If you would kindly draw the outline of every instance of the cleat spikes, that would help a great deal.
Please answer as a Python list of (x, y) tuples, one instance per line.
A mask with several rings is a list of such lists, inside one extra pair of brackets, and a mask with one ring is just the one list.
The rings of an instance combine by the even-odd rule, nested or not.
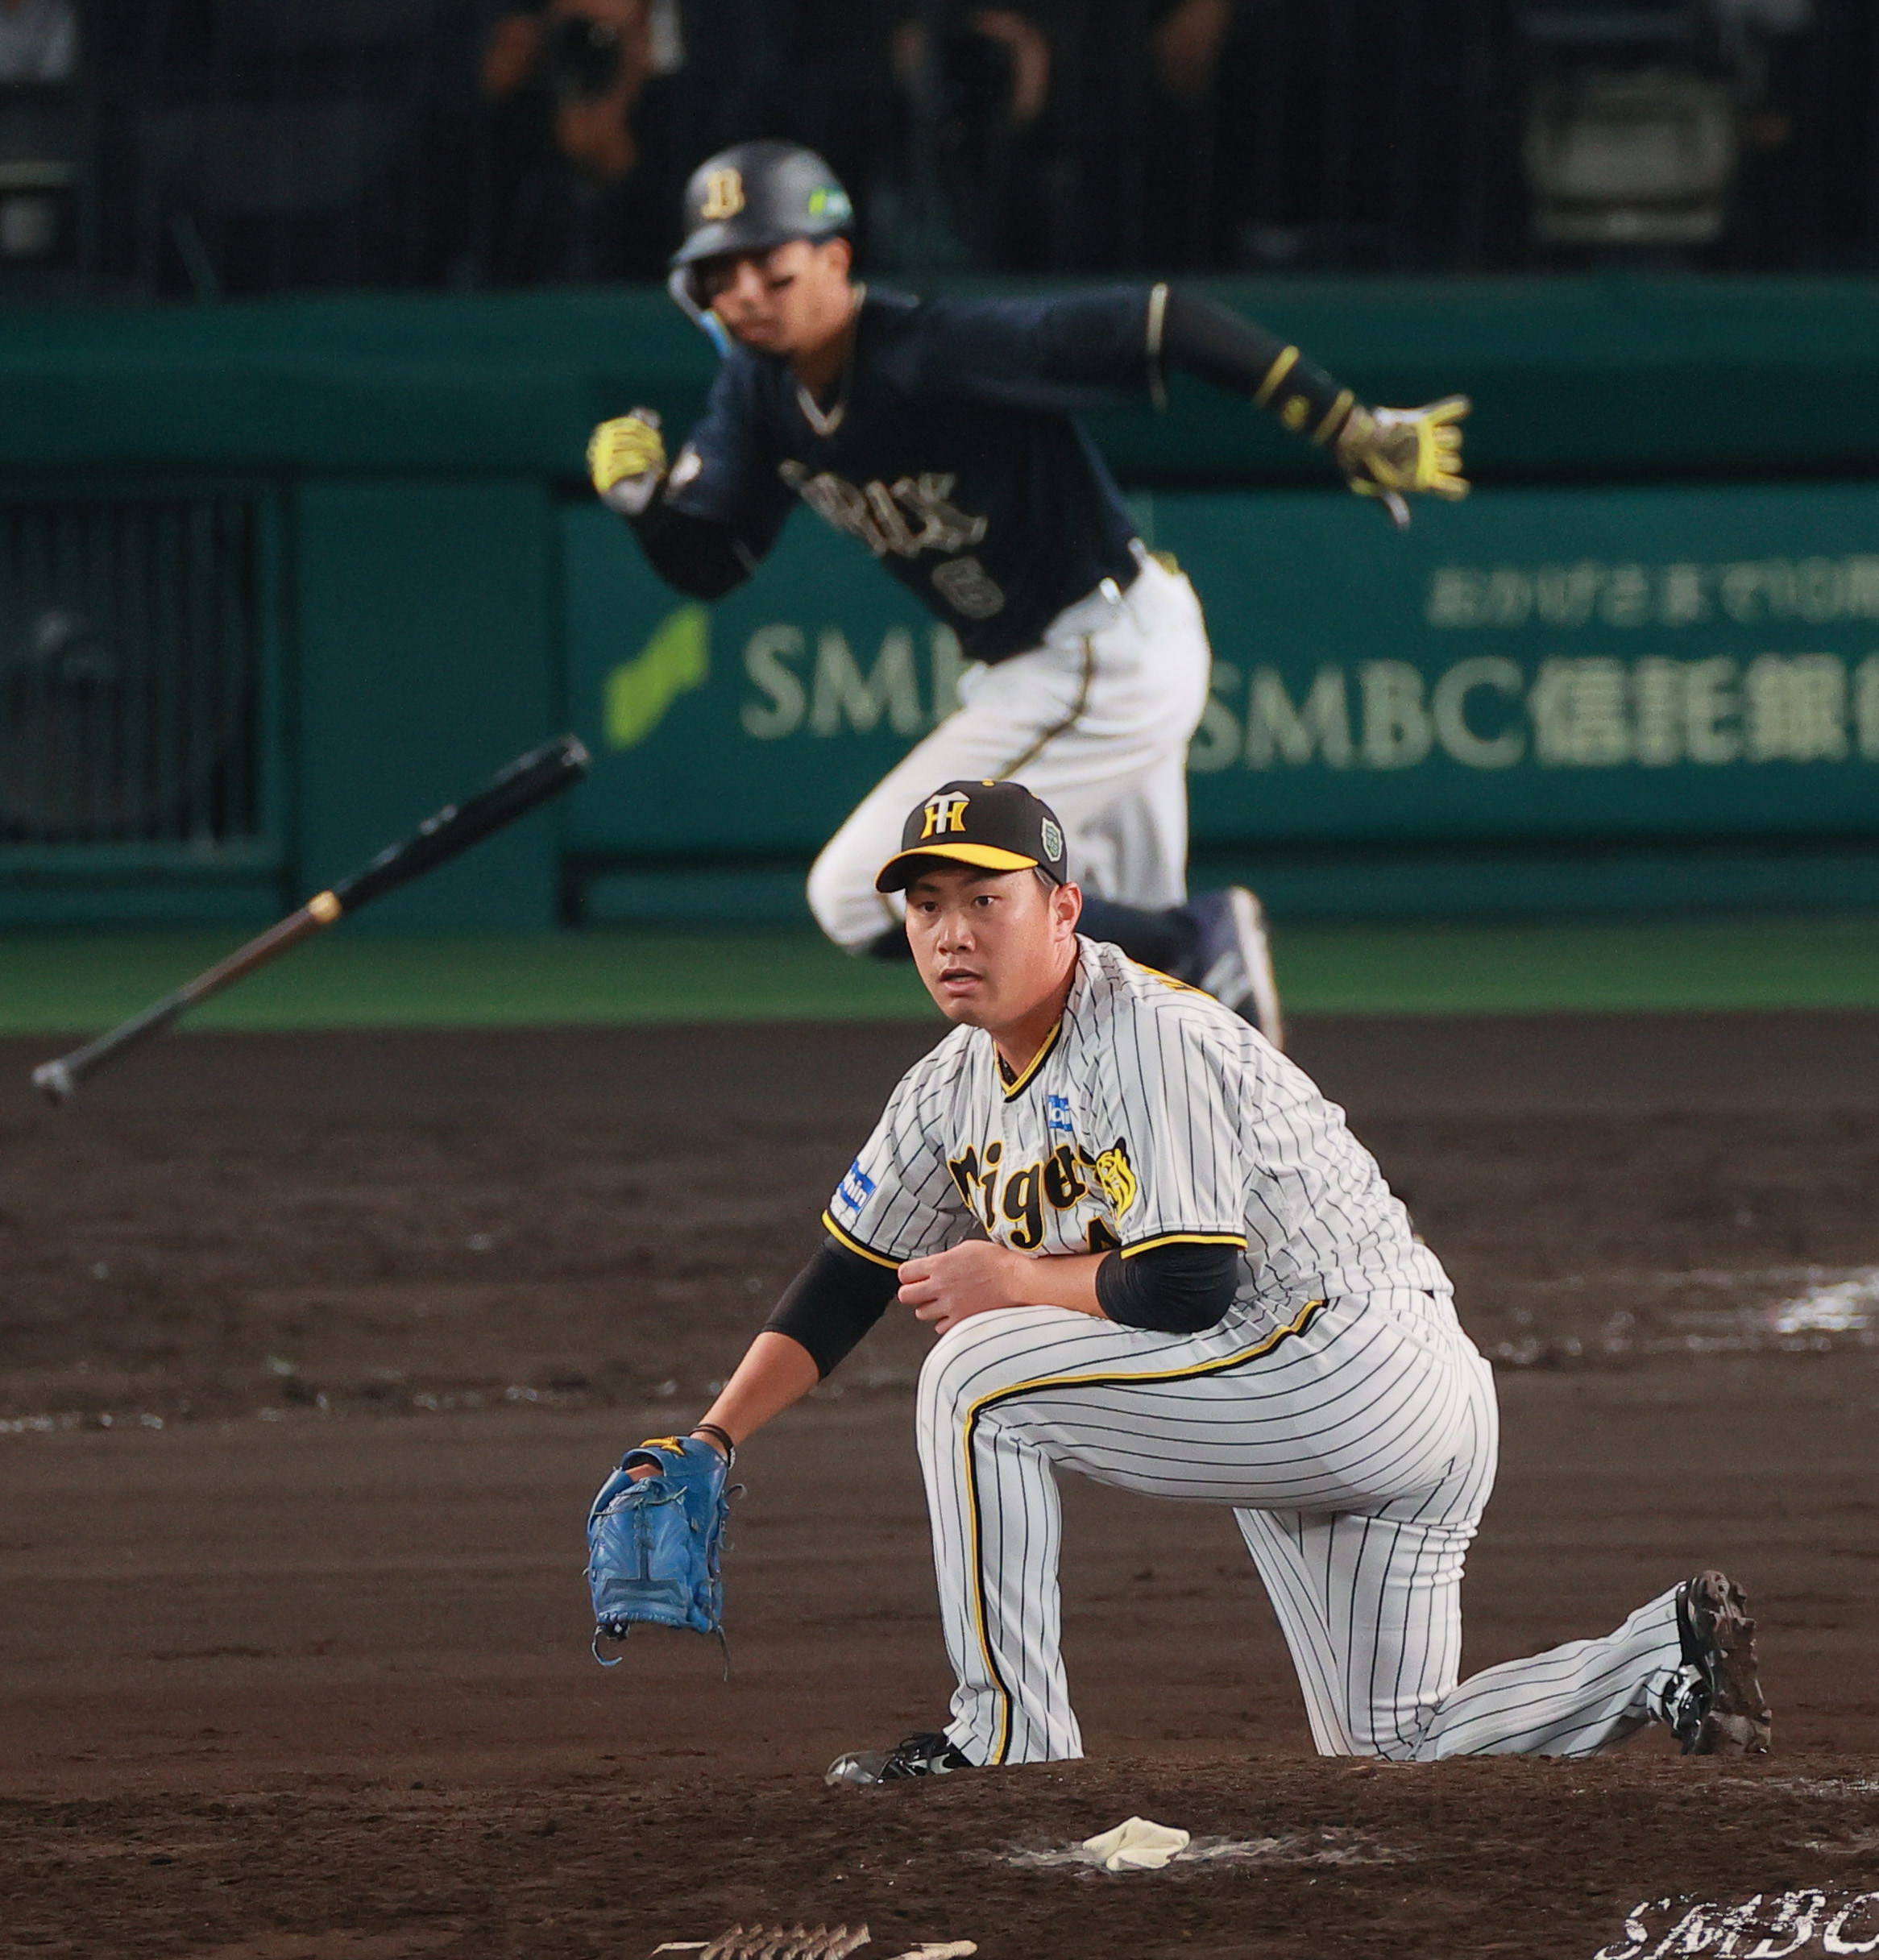
[(810, 1930), (799, 1922), (794, 1925), (769, 1929), (760, 1925), (747, 1927), (737, 1924), (699, 1950), (698, 1960), (844, 1960), (870, 1941), (870, 1932), (865, 1923), (851, 1930), (844, 1922), (832, 1930), (823, 1923)]

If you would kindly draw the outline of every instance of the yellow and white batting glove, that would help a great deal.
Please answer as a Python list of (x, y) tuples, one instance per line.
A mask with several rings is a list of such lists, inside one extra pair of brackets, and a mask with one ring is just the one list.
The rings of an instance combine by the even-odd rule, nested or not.
[(1469, 398), (1457, 395), (1415, 409), (1354, 408), (1338, 439), (1334, 454), (1354, 493), (1379, 499), (1399, 528), (1411, 522), (1406, 495), (1430, 493), (1454, 501), (1466, 495), (1470, 487), (1462, 472), (1462, 432), (1458, 425), (1471, 410)]
[(603, 422), (593, 431), (586, 452), (591, 479), (601, 500), (621, 516), (635, 518), (644, 512), (666, 474), (667, 460), (659, 415), (650, 408), (636, 408), (629, 414)]

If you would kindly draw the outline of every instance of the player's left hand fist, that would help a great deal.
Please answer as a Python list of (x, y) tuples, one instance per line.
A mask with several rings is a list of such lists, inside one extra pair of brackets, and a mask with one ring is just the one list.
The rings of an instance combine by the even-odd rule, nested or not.
[(1461, 421), (1471, 411), (1469, 398), (1457, 395), (1412, 409), (1354, 408), (1338, 440), (1335, 457), (1354, 493), (1380, 499), (1398, 528), (1406, 528), (1411, 520), (1405, 495), (1432, 494), (1454, 500), (1466, 495), (1470, 487), (1462, 472)]
[(973, 1240), (930, 1256), (905, 1262), (899, 1269), (901, 1303), (914, 1307), (916, 1317), (943, 1334), (962, 1320), (986, 1311), (1027, 1303), (1014, 1282), (1031, 1263), (1022, 1254), (989, 1241)]
[(659, 414), (650, 408), (636, 408), (629, 414), (604, 421), (595, 428), (588, 442), (587, 457), (591, 479), (601, 500), (620, 514), (633, 518), (643, 513), (666, 474), (667, 462)]

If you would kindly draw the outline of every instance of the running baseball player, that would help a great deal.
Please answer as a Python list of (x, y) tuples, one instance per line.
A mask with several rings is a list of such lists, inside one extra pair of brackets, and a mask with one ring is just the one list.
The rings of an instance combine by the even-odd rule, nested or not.
[(1207, 700), (1210, 654), (1200, 606), (1186, 578), (1143, 548), (1110, 472), (1072, 417), (1079, 411), (1163, 397), (1166, 375), (1182, 369), (1270, 408), (1284, 426), (1332, 454), (1351, 486), (1408, 522), (1407, 493), (1461, 496), (1459, 396), (1420, 410), (1371, 410), (1284, 341), (1212, 303), (1159, 284), (1028, 298), (918, 300), (853, 283), (850, 200), (819, 156), (786, 143), (759, 141), (711, 158), (691, 180), (671, 290), (725, 354), (706, 414), (670, 465), (656, 416), (642, 410), (601, 425), (588, 451), (597, 492), (631, 523), (653, 568), (680, 591), (712, 601), (749, 578), (798, 500), (861, 542), (948, 628), (969, 659), (960, 705), (868, 795), (820, 854), (809, 876), (808, 902), (827, 934), (847, 950), (905, 956), (901, 898), (873, 883), (907, 804), (937, 779), (1021, 776), (1059, 810), (1085, 901), (1085, 929), (1242, 1010), (1279, 1044), (1280, 1009), (1260, 907), (1242, 887), (1186, 898), (1186, 751)]
[(828, 1207), (826, 1242), (790, 1286), (691, 1440), (655, 1446), (711, 1463), (827, 1377), (896, 1299), (939, 1334), (919, 1378), (917, 1420), (945, 1637), (958, 1684), (946, 1726), (838, 1759), (829, 1780), (854, 1784), (1079, 1756), (1082, 1745), (1060, 1652), (1059, 1468), (1151, 1495), (1230, 1506), (1283, 1626), (1320, 1752), (1423, 1761), (1480, 1754), (1591, 1755), (1660, 1722), (1692, 1753), (1765, 1753), (1771, 1732), (1742, 1591), (1719, 1572), (1703, 1571), (1640, 1607), (1614, 1632), (1458, 1680), (1462, 1568), (1495, 1475), (1498, 1411), (1491, 1372), (1458, 1324), (1448, 1278), (1342, 1116), (1301, 1071), (1222, 1004), (1081, 934), (1065, 830), (1047, 805), (1017, 783), (956, 780), (916, 805), (877, 885), (904, 894), (914, 958), (952, 1031), (906, 1075)]

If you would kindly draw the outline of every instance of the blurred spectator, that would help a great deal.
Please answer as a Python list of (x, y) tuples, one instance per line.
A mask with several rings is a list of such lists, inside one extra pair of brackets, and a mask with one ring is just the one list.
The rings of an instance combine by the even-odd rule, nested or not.
[(1064, 185), (1052, 257), (1060, 265), (1079, 268), (1177, 270), (1205, 266), (1213, 260), (1217, 122), (1224, 111), (1243, 123), (1245, 106), (1224, 101), (1221, 67), (1242, 10), (1240, 0), (1059, 0), (1051, 17), (1060, 78), (1058, 148)]
[(73, 0), (0, 0), (0, 85), (64, 83), (73, 78), (77, 65), (78, 46), (78, 17)]
[[(693, 167), (716, 150), (754, 135), (782, 135), (814, 143), (826, 134), (814, 125), (823, 94), (815, 81), (832, 52), (844, 55), (868, 43), (850, 0), (840, 0), (834, 20), (809, 22), (809, 0), (523, 0), (496, 22), (485, 44), (480, 84), (489, 115), (492, 208), (483, 254), (488, 274), (501, 283), (659, 276), (677, 242), (680, 193)], [(870, 112), (850, 60), (840, 64), (861, 120)], [(880, 96), (878, 62), (869, 80)]]
[(900, 190), (901, 258), (925, 269), (961, 266), (1013, 271), (1172, 268), (1209, 263), (1214, 254), (1213, 185), (1222, 60), (1239, 13), (1236, 0), (1027, 0), (1023, 8), (948, 5), (937, 48), (928, 48), (929, 8), (904, 6), (890, 51), (906, 123), (898, 144), (907, 163)]
[(629, 174), (639, 157), (628, 118), (655, 63), (653, 15), (662, 15), (663, 52), (674, 67), (683, 60), (672, 5), (655, 10), (650, 0), (550, 0), (541, 8), (508, 15), (496, 24), (484, 63), (484, 87), (492, 100), (504, 100), (537, 82), (552, 106), (554, 139), (563, 157), (596, 184), (612, 184)]
[(0, 271), (10, 281), (72, 263), (75, 239), (75, 193), (81, 139), (79, 109), (73, 86), (79, 52), (78, 19), (73, 0), (0, 0)]
[(923, 270), (973, 266), (1030, 268), (1044, 261), (1051, 180), (1052, 52), (1047, 30), (1034, 10), (954, 4), (937, 8), (904, 6), (888, 49), (900, 110), (902, 177), (890, 189), (892, 240), (885, 255)]
[(1163, 91), (1170, 99), (1193, 107), (1204, 104), (1213, 92), (1222, 48), (1234, 20), (1234, 0), (1176, 0), (1154, 27), (1152, 36), (1156, 73)]
[(685, 58), (673, 0), (545, 0), (497, 20), (483, 57), (483, 92), (492, 105), (496, 205), (491, 268), (500, 280), (604, 278), (645, 270), (628, 242), (632, 215), (626, 186), (641, 159), (631, 115), (660, 58), (676, 68)]

